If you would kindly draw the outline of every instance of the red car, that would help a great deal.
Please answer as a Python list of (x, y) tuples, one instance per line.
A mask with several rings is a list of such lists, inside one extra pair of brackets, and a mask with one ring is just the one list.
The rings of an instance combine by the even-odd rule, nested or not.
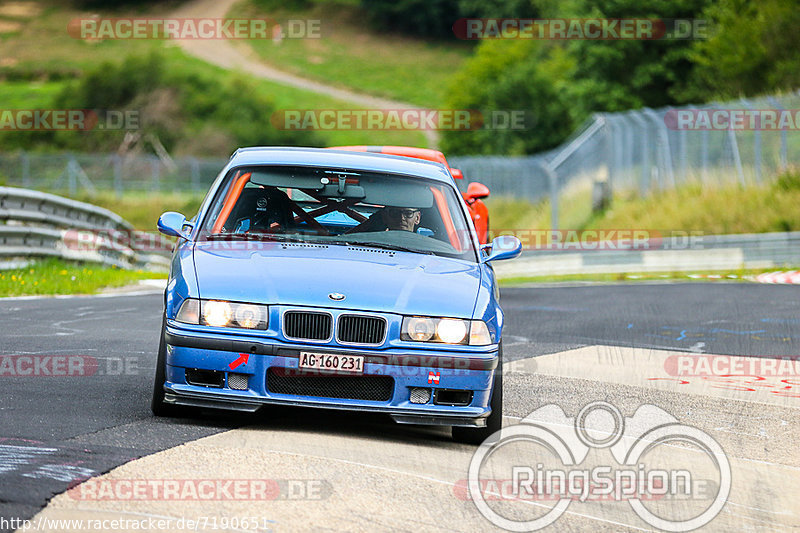
[[(444, 165), (455, 179), (464, 179), (463, 173), (459, 169), (451, 168), (442, 152), (436, 150), (423, 148), (399, 146), (343, 146), (329, 147), (337, 150), (371, 152), (423, 159), (440, 163)], [(488, 197), (490, 193), (489, 189), (484, 184), (477, 182), (471, 182), (468, 186), (467, 192), (462, 195), (468, 207), (472, 221), (474, 225), (481, 244), (488, 244), (489, 232), (489, 221), (488, 210), (482, 199)]]

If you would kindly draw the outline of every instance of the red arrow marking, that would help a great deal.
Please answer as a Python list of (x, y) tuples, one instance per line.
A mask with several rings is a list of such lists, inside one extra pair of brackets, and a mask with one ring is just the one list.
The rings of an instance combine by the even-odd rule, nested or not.
[(249, 358), (249, 354), (241, 353), (240, 353), (238, 358), (229, 364), (229, 369), (234, 370), (238, 367), (243, 364), (247, 364)]

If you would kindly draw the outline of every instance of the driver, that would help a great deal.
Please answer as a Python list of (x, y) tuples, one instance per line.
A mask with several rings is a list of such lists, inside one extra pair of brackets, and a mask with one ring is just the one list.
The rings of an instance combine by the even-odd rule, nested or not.
[(419, 209), (413, 208), (386, 207), (381, 212), (382, 219), (388, 230), (400, 230), (404, 231), (415, 232), (417, 225), (419, 225), (421, 218), (421, 214)]

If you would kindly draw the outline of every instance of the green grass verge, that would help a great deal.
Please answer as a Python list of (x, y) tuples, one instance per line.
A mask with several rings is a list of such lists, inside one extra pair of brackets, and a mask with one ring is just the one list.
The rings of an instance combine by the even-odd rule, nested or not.
[(283, 39), (279, 44), (269, 40), (252, 40), (241, 44), (251, 47), (262, 60), (280, 69), (337, 86), (432, 108), (444, 105), (446, 88), (452, 75), (470, 54), (473, 47), (468, 43), (424, 40), (378, 32), (365, 24), (363, 10), (357, 6), (335, 1), (316, 2), (308, 9), (299, 10), (277, 5), (278, 2), (243, 0), (235, 5), (228, 16), (234, 18), (250, 17), (271, 19), (279, 22), (291, 19), (320, 20), (320, 38)]
[[(673, 190), (657, 191), (642, 199), (633, 193), (622, 193), (615, 197), (610, 209), (602, 213), (592, 214), (585, 190), (577, 189), (565, 192), (560, 201), (559, 228), (564, 229), (596, 229), (600, 230), (641, 229), (665, 232), (701, 232), (705, 234), (733, 234), (796, 231), (800, 229), (800, 170), (791, 170), (770, 180), (764, 185), (740, 186), (736, 185), (705, 187), (698, 184), (688, 184)], [(548, 200), (534, 204), (529, 201), (506, 197), (490, 197), (487, 201), (492, 232), (526, 229), (550, 229), (550, 205)]]
[(152, 272), (123, 270), (115, 267), (109, 267), (96, 264), (81, 264), (54, 259), (42, 260), (23, 268), (0, 271), (0, 297), (32, 295), (87, 294), (93, 294), (104, 288), (124, 286), (145, 279), (165, 279), (168, 275)]
[[(694, 281), (707, 282), (711, 281), (746, 282), (752, 277), (764, 273), (779, 270), (774, 268), (768, 269), (746, 269), (715, 271), (656, 272), (635, 273), (583, 274), (499, 278), (499, 285), (504, 286), (512, 286), (531, 283), (577, 282), (630, 282), (653, 281)], [(795, 270), (799, 267), (782, 267), (780, 270)]]
[(632, 228), (655, 229), (667, 229), (681, 231), (702, 231), (708, 234), (730, 234), (795, 231), (800, 229), (800, 188), (788, 188), (781, 186), (781, 178), (772, 186), (732, 186), (713, 188), (704, 188), (698, 185), (691, 185), (668, 191), (659, 192), (642, 199), (616, 198), (610, 209), (600, 217), (591, 220), (587, 227), (594, 229), (625, 229)]
[(4, 109), (18, 109), (45, 108), (51, 104), (55, 96), (61, 91), (65, 84), (64, 81), (7, 81), (0, 84), (0, 100)]

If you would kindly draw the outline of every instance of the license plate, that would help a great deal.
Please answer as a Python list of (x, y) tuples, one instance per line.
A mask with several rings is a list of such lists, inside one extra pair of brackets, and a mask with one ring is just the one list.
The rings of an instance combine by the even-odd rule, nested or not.
[(328, 354), (308, 352), (300, 352), (299, 365), (299, 369), (312, 369), (343, 372), (358, 373), (363, 373), (364, 363), (364, 356), (359, 356), (336, 354)]

